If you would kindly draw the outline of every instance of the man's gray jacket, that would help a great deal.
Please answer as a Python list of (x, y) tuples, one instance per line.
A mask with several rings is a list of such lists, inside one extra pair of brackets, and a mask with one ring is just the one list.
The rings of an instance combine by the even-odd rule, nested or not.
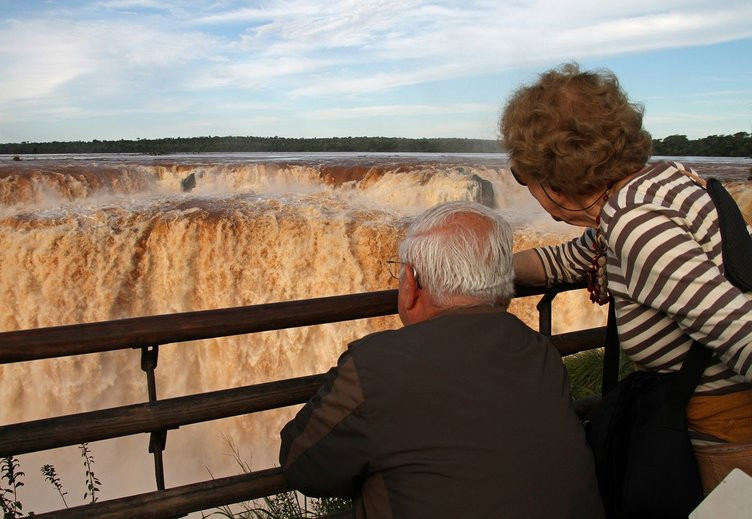
[(572, 518), (585, 519), (602, 517), (592, 458), (582, 428), (572, 408), (567, 374), (557, 351), (545, 337), (532, 330), (511, 314), (487, 306), (448, 312), (405, 328), (372, 334), (352, 343), (329, 374), (320, 390), (283, 429), (280, 459), (285, 475), (292, 485), (308, 495), (353, 497), (356, 518)]

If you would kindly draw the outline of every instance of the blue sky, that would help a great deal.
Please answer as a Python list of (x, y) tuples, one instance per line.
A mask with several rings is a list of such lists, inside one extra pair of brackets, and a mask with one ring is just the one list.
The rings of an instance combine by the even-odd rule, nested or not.
[(598, 0), (287, 0), (252, 1), (104, 0), (98, 1), (0, 0), (0, 142), (243, 135), (295, 137), (371, 136), (496, 138), (498, 115), (509, 94), (522, 83), (533, 81), (540, 71), (574, 59), (586, 68), (608, 68), (615, 72), (632, 99), (645, 105), (645, 127), (657, 138), (683, 133), (691, 138), (752, 131), (752, 3), (748, 0), (664, 0), (617, 2)]

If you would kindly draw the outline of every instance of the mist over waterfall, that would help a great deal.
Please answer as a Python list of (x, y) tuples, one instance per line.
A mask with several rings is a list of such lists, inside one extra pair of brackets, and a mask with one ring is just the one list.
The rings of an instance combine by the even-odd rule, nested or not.
[[(379, 154), (229, 154), (166, 156), (69, 156), (0, 158), (0, 332), (131, 317), (232, 307), (397, 288), (383, 262), (393, 255), (411, 217), (439, 202), (472, 199), (490, 206), (509, 219), (515, 231), (515, 249), (556, 242), (579, 234), (580, 230), (553, 221), (509, 175), (504, 154), (447, 155)], [(157, 397), (166, 398), (325, 372), (352, 340), (373, 331), (401, 326), (396, 316), (160, 346), (157, 371)], [(145, 376), (140, 367), (140, 350), (123, 351), (0, 365), (0, 423), (8, 424), (147, 401)], [(239, 473), (226, 442), (231, 440), (255, 470), (277, 465), (278, 431), (298, 407), (183, 427), (168, 432), (164, 475), (168, 487)], [(155, 489), (147, 434), (91, 444), (104, 500)], [(83, 473), (76, 446), (19, 456), (26, 478), (23, 490), (24, 512), (41, 512), (62, 507), (54, 489), (44, 481), (38, 469), (47, 462), (55, 465), (74, 506), (84, 492)], [(554, 306), (555, 333), (604, 324), (602, 310), (591, 307), (585, 294), (564, 294)], [(535, 300), (515, 301), (510, 310), (536, 328)], [(738, 174), (731, 193), (750, 206), (749, 190)]]

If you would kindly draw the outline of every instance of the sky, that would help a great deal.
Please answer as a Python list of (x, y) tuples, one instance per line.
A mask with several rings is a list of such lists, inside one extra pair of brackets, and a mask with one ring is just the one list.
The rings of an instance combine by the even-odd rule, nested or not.
[(98, 1), (0, 0), (0, 142), (98, 140), (210, 136), (344, 137), (348, 136), (498, 138), (498, 120), (506, 100), (517, 87), (534, 81), (539, 73), (568, 61), (576, 61), (585, 69), (606, 68), (615, 73), (631, 101), (645, 105), (644, 127), (656, 138), (679, 134), (692, 138), (752, 131), (752, 2), (748, 0), (631, 0), (623, 3), (604, 0), (195, 0), (104, 0)]

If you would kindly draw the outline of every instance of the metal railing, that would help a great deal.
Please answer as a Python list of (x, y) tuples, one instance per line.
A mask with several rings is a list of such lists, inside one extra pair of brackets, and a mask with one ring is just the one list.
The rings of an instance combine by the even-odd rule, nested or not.
[[(149, 402), (0, 426), (0, 458), (141, 433), (150, 433), (149, 451), (154, 456), (156, 491), (37, 515), (35, 517), (177, 517), (191, 512), (263, 497), (291, 490), (279, 469), (271, 469), (165, 489), (163, 457), (167, 431), (181, 426), (304, 403), (312, 396), (321, 384), (324, 374), (314, 375), (161, 400), (157, 399), (155, 376), (160, 345), (196, 340), (391, 315), (397, 313), (397, 290), (373, 292), (206, 311), (192, 312), (0, 333), (0, 364), (136, 348), (141, 348), (141, 367), (145, 371)], [(563, 356), (602, 346), (605, 335), (605, 326), (591, 329), (552, 336), (551, 341)], [(580, 284), (560, 286), (547, 290), (517, 286), (517, 297), (543, 295), (537, 306), (540, 332), (551, 336), (551, 303), (557, 293), (582, 288)], [(588, 407), (590, 402), (582, 402), (580, 408)]]

